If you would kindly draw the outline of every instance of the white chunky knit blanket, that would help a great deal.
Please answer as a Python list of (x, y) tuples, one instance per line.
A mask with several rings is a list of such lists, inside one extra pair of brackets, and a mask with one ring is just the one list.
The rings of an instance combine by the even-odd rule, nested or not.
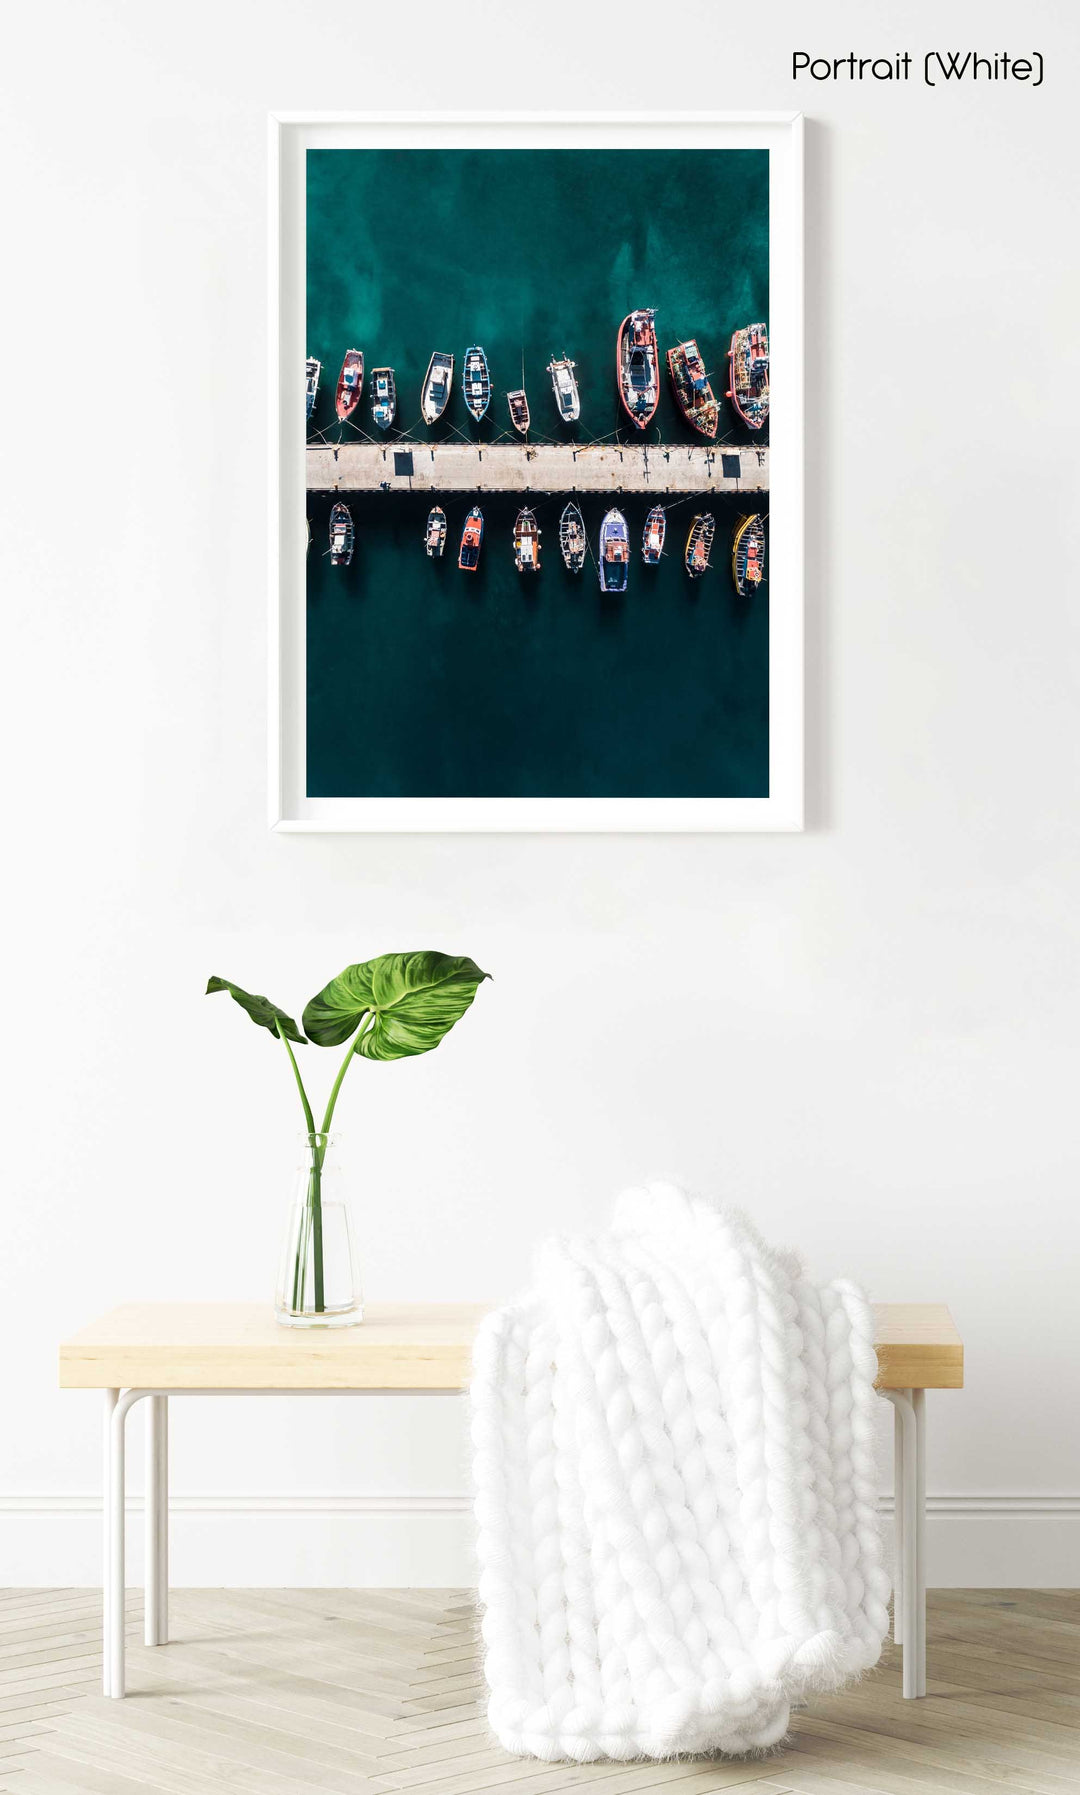
[(874, 1458), (875, 1355), (869, 1304), (846, 1280), (816, 1286), (793, 1255), (769, 1250), (744, 1217), (667, 1185), (624, 1192), (605, 1236), (552, 1242), (539, 1255), (533, 1292), (485, 1320), (477, 1347), (471, 1395), (480, 1583), (491, 1726), (505, 1750), (546, 1760), (651, 1757), (716, 1750), (739, 1755), (775, 1744), (787, 1730), (791, 1705), (812, 1690), (832, 1690), (876, 1662), (887, 1627), (889, 1580), (882, 1566)]

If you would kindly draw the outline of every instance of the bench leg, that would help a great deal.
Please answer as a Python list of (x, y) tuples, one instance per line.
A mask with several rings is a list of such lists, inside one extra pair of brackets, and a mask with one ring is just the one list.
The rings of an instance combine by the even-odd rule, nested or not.
[(902, 1689), (905, 1700), (925, 1695), (925, 1575), (924, 1552), (925, 1465), (925, 1397), (922, 1391), (898, 1390), (884, 1392), (896, 1410), (898, 1525), (898, 1569), (894, 1592), (894, 1608), (900, 1611), (900, 1622), (896, 1637), (902, 1641), (903, 1659)]
[(102, 1583), (103, 1607), (103, 1693), (107, 1698), (112, 1692), (111, 1686), (114, 1632), (112, 1563), (113, 1541), (113, 1516), (111, 1496), (112, 1470), (112, 1422), (119, 1396), (119, 1389), (107, 1387), (104, 1393), (102, 1486), (103, 1490)]
[(918, 1629), (916, 1644), (916, 1694), (920, 1697), (926, 1696), (926, 1556), (925, 1533), (926, 1498), (926, 1446), (925, 1389), (916, 1389), (911, 1392), (915, 1420), (916, 1445), (915, 1508), (915, 1557), (917, 1580), (916, 1610)]
[(109, 1446), (106, 1502), (108, 1538), (105, 1590), (105, 1658), (104, 1691), (111, 1698), (121, 1698), (125, 1692), (125, 1537), (126, 1512), (125, 1491), (125, 1454), (126, 1418), (131, 1396), (129, 1392), (107, 1392), (107, 1412), (109, 1428)]
[(168, 1642), (168, 1397), (158, 1393), (147, 1398), (145, 1500), (145, 1593), (144, 1638), (148, 1646), (162, 1645)]
[(903, 1427), (900, 1410), (894, 1407), (894, 1594), (893, 1639), (897, 1645), (903, 1644), (903, 1550), (904, 1528)]

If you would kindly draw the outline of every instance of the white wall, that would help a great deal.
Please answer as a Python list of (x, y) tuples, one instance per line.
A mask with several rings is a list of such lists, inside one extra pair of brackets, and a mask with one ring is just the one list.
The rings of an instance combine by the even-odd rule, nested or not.
[[(948, 1299), (968, 1341), (968, 1389), (931, 1400), (934, 1581), (1080, 1582), (1077, 1128), (1076, 477), (1075, 26), (1051, 3), (894, 6), (774, 4), (745, 13), (703, 1), (518, 5), (194, 0), (179, 12), (133, 0), (45, 0), (10, 17), (1, 122), (9, 265), (0, 293), (8, 373), (3, 472), (5, 625), (6, 1015), (0, 1581), (94, 1580), (98, 1401), (56, 1391), (56, 1340), (128, 1298), (268, 1298), (296, 1122), (286, 1065), (204, 981), (216, 971), (295, 1006), (350, 959), (415, 944), (471, 953), (497, 976), (441, 1051), (411, 1064), (356, 1068), (341, 1107), (371, 1296), (498, 1298), (522, 1280), (537, 1235), (597, 1221), (620, 1184), (665, 1170), (747, 1203), (766, 1233), (805, 1245), (823, 1275), (846, 1269), (880, 1297)], [(678, 107), (692, 43), (707, 77), (694, 102), (808, 111), (809, 832), (766, 838), (295, 838), (265, 831), (265, 111), (373, 102), (379, 55), (393, 73), (382, 103), (441, 106), (455, 97), (419, 52), (424, 28), (443, 34), (454, 63), (472, 33), (473, 97), (495, 104)], [(469, 1576), (461, 1417), (450, 1404), (176, 1403), (177, 1575), (190, 1582), (455, 1581)], [(1041, 48), (1049, 69), (1043, 89), (793, 89), (789, 53), (926, 47)], [(611, 56), (635, 16), (647, 55)]]

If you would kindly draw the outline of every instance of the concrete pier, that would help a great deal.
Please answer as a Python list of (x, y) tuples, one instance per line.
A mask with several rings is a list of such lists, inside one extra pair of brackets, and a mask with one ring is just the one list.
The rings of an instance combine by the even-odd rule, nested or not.
[(768, 445), (654, 444), (547, 445), (403, 442), (355, 443), (307, 448), (307, 490), (315, 492), (373, 492), (381, 490), (442, 493), (527, 492), (630, 493), (765, 493), (769, 483)]

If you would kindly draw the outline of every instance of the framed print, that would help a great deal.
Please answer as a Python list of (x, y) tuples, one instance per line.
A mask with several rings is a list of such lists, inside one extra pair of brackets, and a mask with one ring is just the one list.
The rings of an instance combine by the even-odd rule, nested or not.
[(276, 115), (271, 119), (271, 824), (284, 830), (539, 830), (614, 831), (796, 830), (802, 827), (802, 153), (798, 114), (450, 114)]

